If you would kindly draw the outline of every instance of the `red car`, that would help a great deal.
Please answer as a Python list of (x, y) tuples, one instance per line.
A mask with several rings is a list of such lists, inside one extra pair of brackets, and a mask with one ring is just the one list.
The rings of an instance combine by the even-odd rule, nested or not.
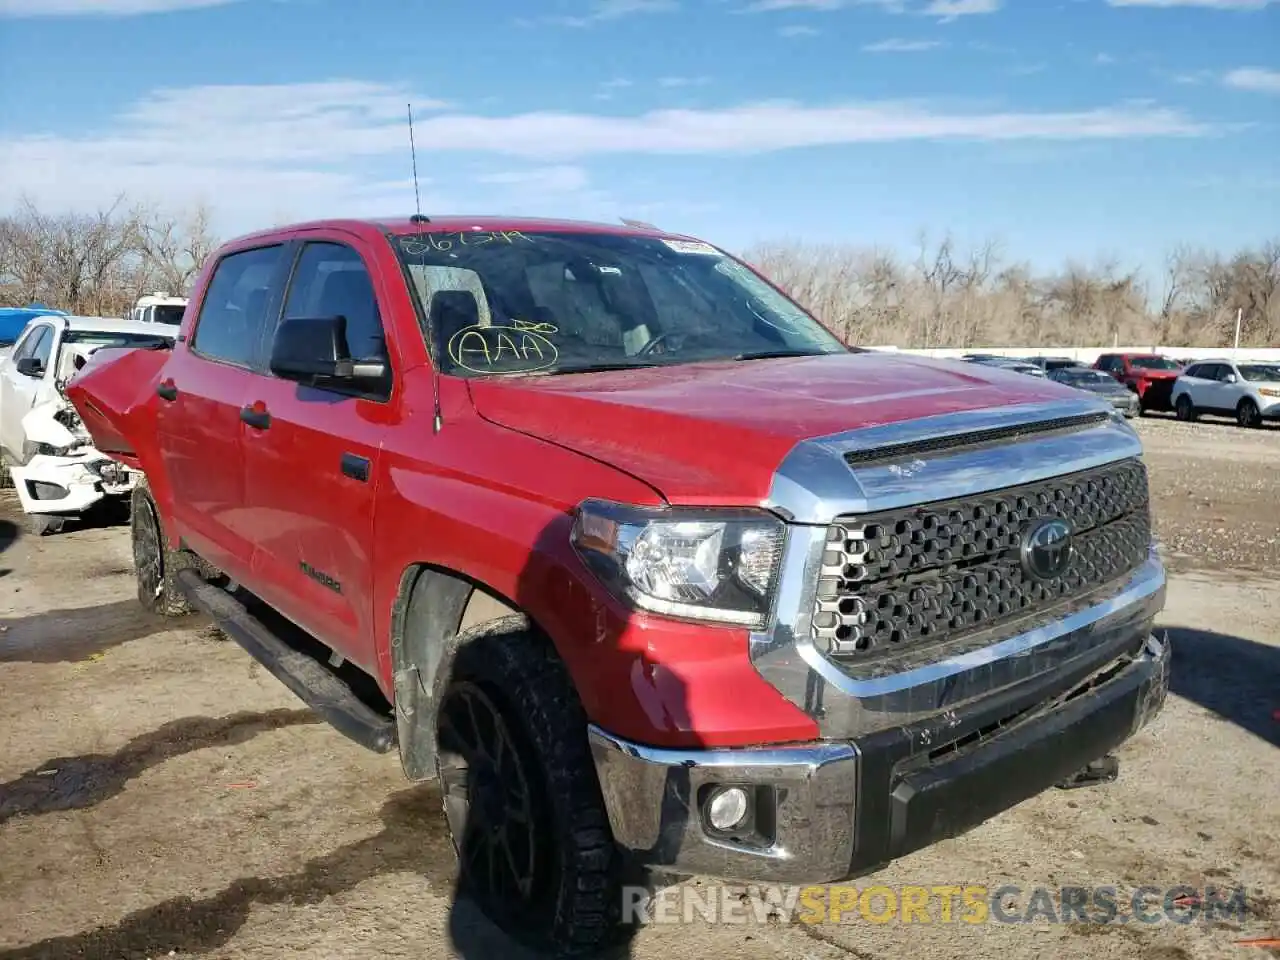
[(99, 449), (144, 472), (130, 521), (140, 603), (171, 616), (198, 607), (343, 734), (376, 751), (396, 750), (408, 779), (438, 779), (465, 889), (508, 931), (562, 955), (594, 949), (617, 928), (624, 858), (668, 872), (799, 883), (845, 879), (968, 828), (1052, 785), (1110, 776), (1111, 764), (1095, 765), (1159, 711), (1168, 686), (1169, 647), (1151, 633), (1165, 596), (1165, 572), (1152, 548), (1146, 471), (1138, 437), (1104, 398), (997, 368), (882, 353), (855, 353), (751, 268), (707, 243), (653, 229), (568, 222), (418, 217), (388, 222), (325, 221), (262, 232), (224, 245), (202, 270), (172, 349), (98, 351), (67, 390)]
[(1138, 395), (1140, 414), (1145, 414), (1148, 410), (1169, 411), (1173, 410), (1171, 398), (1172, 386), (1184, 367), (1176, 361), (1163, 355), (1148, 353), (1110, 353), (1100, 355), (1092, 366), (1109, 374)]

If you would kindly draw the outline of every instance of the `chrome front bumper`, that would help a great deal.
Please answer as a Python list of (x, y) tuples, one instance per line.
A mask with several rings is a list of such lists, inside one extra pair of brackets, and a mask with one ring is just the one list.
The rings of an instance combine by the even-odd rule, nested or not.
[[(854, 740), (728, 750), (668, 750), (631, 744), (592, 726), (590, 742), (615, 841), (643, 866), (672, 873), (764, 882), (823, 883), (864, 874), (924, 846), (961, 833), (1074, 774), (1127, 740), (1160, 712), (1168, 689), (1170, 651), (1166, 642), (1147, 634), (1100, 648), (1110, 659), (1092, 657), (1046, 682), (1034, 682), (947, 717)], [(742, 786), (752, 794), (755, 816), (744, 836), (720, 837), (703, 822), (707, 791), (717, 786)], [(982, 732), (1012, 715), (1014, 721), (981, 739)]]

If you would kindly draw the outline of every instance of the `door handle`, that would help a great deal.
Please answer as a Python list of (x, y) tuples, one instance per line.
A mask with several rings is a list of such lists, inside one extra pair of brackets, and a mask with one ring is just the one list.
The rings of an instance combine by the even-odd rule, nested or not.
[(171, 402), (176, 400), (178, 392), (173, 380), (171, 379), (166, 379), (156, 386), (156, 394), (163, 400)]
[(272, 419), (269, 413), (260, 401), (255, 404), (243, 407), (240, 411), (240, 420), (255, 429), (264, 430), (269, 428)]

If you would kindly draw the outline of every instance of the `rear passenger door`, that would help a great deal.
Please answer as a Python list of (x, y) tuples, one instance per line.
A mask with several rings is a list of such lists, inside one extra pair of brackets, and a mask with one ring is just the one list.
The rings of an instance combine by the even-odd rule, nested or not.
[[(376, 671), (372, 601), (373, 519), (380, 447), (390, 415), (391, 377), (383, 389), (359, 395), (308, 386), (266, 374), (256, 379), (247, 401), (262, 419), (246, 429), (245, 472), (254, 541), (252, 576), (264, 599), (326, 644), (372, 674)], [(390, 361), (383, 326), (379, 292), (383, 281), (374, 262), (366, 260), (340, 233), (309, 234), (300, 245), (286, 291), (282, 318), (345, 316), (349, 353), (356, 359), (377, 358)], [(269, 356), (271, 336), (267, 336), (263, 352)]]
[(241, 417), (260, 365), (259, 346), (269, 316), (277, 315), (288, 244), (277, 243), (229, 252), (216, 264), (200, 303), (188, 344), (177, 344), (157, 391), (159, 444), (172, 497), (174, 531), (206, 559), (238, 580), (246, 580), (253, 543), (250, 517), (246, 512), (242, 438), (246, 424)]

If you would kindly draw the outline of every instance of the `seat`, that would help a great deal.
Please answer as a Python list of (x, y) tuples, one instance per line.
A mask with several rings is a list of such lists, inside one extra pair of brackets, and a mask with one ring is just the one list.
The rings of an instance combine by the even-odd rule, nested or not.
[(346, 317), (347, 342), (351, 357), (358, 359), (387, 359), (386, 346), (373, 286), (367, 272), (362, 269), (334, 271), (326, 277), (318, 300), (326, 314)]
[(463, 290), (441, 290), (434, 293), (431, 299), (428, 318), (431, 329), (437, 331), (441, 345), (447, 350), (450, 339), (461, 330), (479, 325), (480, 317), (478, 302), (472, 292)]

